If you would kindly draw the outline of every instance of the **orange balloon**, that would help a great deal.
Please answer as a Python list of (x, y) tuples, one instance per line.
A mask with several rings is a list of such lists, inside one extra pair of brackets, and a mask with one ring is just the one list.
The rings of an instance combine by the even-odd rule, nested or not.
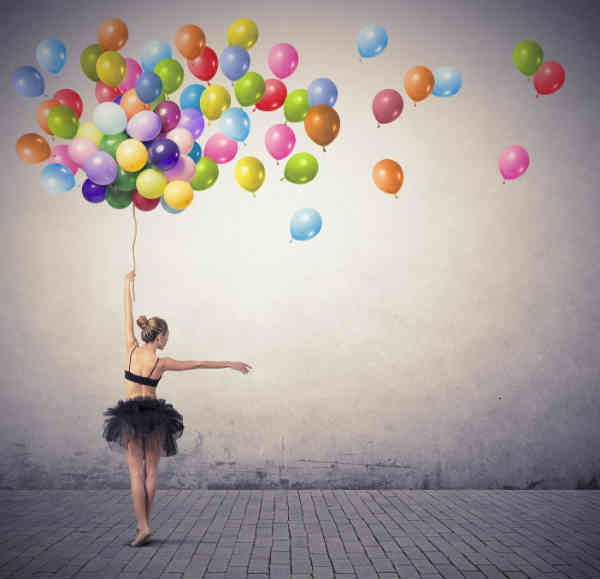
[[(420, 101), (426, 98), (432, 91), (435, 83), (433, 74), (430, 69), (424, 66), (415, 66), (408, 70), (404, 78), (404, 87), (407, 94), (413, 101)], [(416, 102), (414, 104), (416, 107)]]
[(37, 121), (40, 128), (48, 134), (54, 137), (54, 133), (52, 133), (48, 126), (48, 116), (51, 110), (55, 107), (61, 104), (58, 100), (52, 98), (42, 102), (38, 107), (36, 114)]
[(204, 31), (199, 27), (193, 24), (188, 24), (181, 27), (176, 33), (175, 44), (177, 48), (183, 57), (189, 60), (192, 60), (198, 57), (204, 49), (206, 42)]
[(395, 195), (397, 198), (397, 194), (403, 183), (403, 171), (400, 165), (395, 161), (391, 159), (383, 159), (374, 165), (372, 176), (373, 180), (379, 189), (386, 193)]
[(36, 133), (28, 133), (21, 136), (16, 143), (16, 152), (20, 159), (28, 163), (33, 164), (39, 163), (49, 158), (51, 154), (51, 149), (46, 139), (42, 136)]
[(320, 104), (311, 108), (307, 113), (304, 120), (304, 124), (307, 135), (316, 143), (322, 146), (325, 152), (325, 146), (332, 142), (336, 137), (339, 131), (340, 125), (340, 119), (338, 114), (331, 106)]
[(144, 103), (138, 98), (136, 93), (135, 88), (131, 88), (123, 94), (121, 98), (120, 105), (125, 112), (128, 120), (133, 116), (139, 112), (145, 110), (151, 110), (151, 103)]
[(100, 27), (98, 31), (98, 43), (102, 51), (118, 51), (125, 45), (128, 39), (128, 29), (124, 21), (118, 18), (113, 18), (104, 22)]

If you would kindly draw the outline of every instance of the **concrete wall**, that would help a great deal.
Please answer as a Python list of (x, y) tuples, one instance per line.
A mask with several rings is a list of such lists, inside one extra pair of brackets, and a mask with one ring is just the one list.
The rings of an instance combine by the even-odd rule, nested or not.
[[(252, 134), (239, 153), (259, 156), (267, 168), (267, 180), (254, 199), (233, 181), (233, 162), (223, 166), (216, 186), (196, 195), (183, 214), (138, 211), (134, 315), (163, 316), (172, 330), (165, 354), (181, 359), (244, 360), (255, 367), (247, 376), (225, 369), (166, 374), (157, 391), (185, 415), (179, 455), (160, 461), (159, 487), (218, 488), (398, 487), (403, 488), (573, 488), (596, 485), (600, 470), (600, 402), (598, 394), (600, 199), (598, 188), (598, 15), (594, 2), (315, 2), (213, 3), (179, 2), (27, 2), (3, 15), (6, 76), (2, 87), (1, 293), (0, 488), (126, 488), (129, 480), (123, 455), (109, 451), (101, 437), (103, 410), (124, 396), (123, 277), (132, 266), (133, 211), (87, 203), (78, 188), (52, 197), (39, 186), (40, 166), (27, 166), (15, 156), (14, 145), (20, 134), (38, 130), (34, 115), (41, 99), (20, 98), (10, 86), (8, 72), (35, 61), (35, 47), (45, 37), (61, 38), (68, 47), (68, 62), (61, 75), (47, 79), (47, 94), (69, 86), (84, 98), (83, 122), (92, 119), (95, 86), (79, 71), (79, 56), (105, 19), (118, 16), (128, 22), (130, 38), (122, 53), (138, 59), (145, 41), (159, 37), (173, 44), (176, 28), (191, 21), (200, 24), (218, 55), (224, 49), (227, 25), (239, 16), (253, 17), (260, 29), (259, 43), (251, 49), (252, 69), (268, 77), (267, 57), (270, 47), (285, 40), (299, 49), (300, 66), (286, 82), (290, 92), (323, 75), (337, 83), (341, 133), (324, 154), (295, 123), (296, 151), (311, 151), (321, 163), (318, 177), (303, 187), (279, 181), (283, 172), (263, 149), (266, 128), (283, 120), (282, 111), (252, 114)], [(566, 83), (559, 92), (536, 100), (533, 86), (512, 65), (513, 46), (522, 39), (537, 39), (549, 60), (558, 60), (566, 70)], [(433, 69), (451, 63), (463, 73), (463, 89), (451, 100), (431, 96), (414, 107), (402, 87), (405, 71), (420, 63)], [(372, 98), (382, 88), (397, 88), (405, 98), (404, 112), (394, 124), (377, 128), (371, 112)], [(405, 182), (398, 199), (381, 193), (370, 180), (373, 164), (389, 156), (404, 167)], [(300, 207), (315, 207), (323, 217), (322, 233), (309, 242), (288, 244), (290, 216)], [(354, 42), (360, 27), (373, 22), (385, 25), (391, 40), (379, 57), (360, 63)], [(502, 148), (517, 143), (528, 149), (532, 165), (520, 179), (502, 185), (496, 162)], [(214, 122), (199, 139), (202, 146), (219, 127)], [(220, 71), (213, 82), (230, 86)], [(184, 86), (195, 81), (187, 69)]]

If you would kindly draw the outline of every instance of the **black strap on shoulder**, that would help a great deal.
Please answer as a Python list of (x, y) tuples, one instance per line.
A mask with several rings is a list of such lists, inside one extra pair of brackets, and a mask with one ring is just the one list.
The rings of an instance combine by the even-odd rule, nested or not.
[(159, 360), (158, 356), (157, 358), (153, 368), (152, 369), (149, 375), (147, 376), (149, 377), (151, 376)]
[(130, 371), (131, 361), (132, 354), (134, 350), (137, 346), (137, 343), (132, 349), (130, 355), (129, 369)]

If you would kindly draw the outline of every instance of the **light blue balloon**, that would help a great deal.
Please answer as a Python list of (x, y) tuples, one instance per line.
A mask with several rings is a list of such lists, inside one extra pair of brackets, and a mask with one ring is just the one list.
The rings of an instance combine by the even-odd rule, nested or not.
[(451, 66), (444, 66), (438, 68), (433, 72), (434, 76), (434, 87), (432, 94), (438, 97), (449, 97), (454, 95), (458, 92), (462, 85), (462, 75), (457, 69)]
[(223, 50), (219, 59), (219, 63), (222, 71), (227, 78), (232, 81), (236, 81), (248, 72), (250, 65), (250, 56), (247, 50), (241, 46), (237, 45), (229, 45)]
[(95, 107), (92, 118), (95, 125), (99, 131), (107, 135), (115, 135), (125, 130), (127, 125), (127, 117), (124, 109), (114, 102), (108, 101), (99, 104)]
[(63, 164), (53, 163), (48, 165), (42, 170), (40, 179), (42, 185), (46, 191), (52, 194), (56, 194), (63, 193), (72, 189), (75, 185), (75, 178), (71, 170)]
[(36, 50), (36, 58), (42, 69), (48, 72), (55, 74), (61, 71), (66, 62), (66, 47), (62, 42), (56, 39), (50, 38), (39, 43)]
[(223, 112), (220, 118), (220, 124), (221, 132), (227, 137), (232, 140), (242, 142), (246, 140), (250, 131), (250, 119), (247, 113), (239, 107), (230, 107)]
[(180, 107), (182, 110), (186, 108), (193, 108), (197, 110), (201, 111), (200, 104), (200, 98), (205, 89), (204, 85), (198, 84), (191, 84), (184, 89), (181, 94), (180, 99)]
[(197, 142), (195, 142), (193, 147), (188, 156), (196, 163), (199, 161), (202, 156), (202, 150), (200, 146)]
[(388, 36), (386, 30), (380, 26), (375, 24), (374, 24), (363, 27), (358, 35), (357, 42), (357, 46), (360, 56), (366, 58), (371, 58), (381, 53), (386, 48), (388, 41)]
[(160, 200), (161, 205), (166, 212), (173, 214), (179, 213), (184, 210), (178, 210), (170, 207), (165, 201), (163, 195), (161, 195)]
[(137, 77), (135, 84), (135, 92), (140, 101), (147, 104), (152, 102), (159, 98), (162, 92), (163, 86), (162, 79), (153, 72), (148, 71), (144, 71)]
[(23, 66), (12, 73), (12, 84), (19, 95), (26, 97), (37, 97), (44, 94), (45, 82), (43, 77), (37, 69), (31, 66)]
[(161, 40), (154, 40), (145, 44), (142, 50), (141, 63), (143, 70), (150, 72), (154, 72), (154, 68), (159, 61), (165, 58), (172, 58), (172, 51), (169, 45), (165, 42)]
[(337, 100), (338, 94), (336, 85), (329, 78), (317, 78), (311, 82), (307, 90), (309, 105), (312, 107), (321, 104), (333, 107)]
[(319, 212), (311, 208), (304, 208), (295, 212), (291, 219), (290, 228), (290, 232), (293, 239), (300, 240), (307, 240), (313, 238), (320, 232), (322, 225), (322, 220)]

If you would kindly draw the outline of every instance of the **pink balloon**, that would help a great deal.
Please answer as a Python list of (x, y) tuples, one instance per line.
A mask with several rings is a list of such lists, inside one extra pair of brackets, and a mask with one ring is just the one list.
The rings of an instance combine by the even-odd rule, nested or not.
[(184, 156), (180, 156), (177, 162), (173, 168), (163, 171), (164, 176), (166, 177), (167, 181), (171, 181), (180, 179), (180, 178), (183, 173), (185, 165), (184, 164)]
[(238, 149), (237, 141), (231, 140), (221, 133), (216, 133), (207, 140), (203, 152), (203, 156), (212, 158), (217, 164), (227, 163), (235, 157)]
[(395, 89), (385, 89), (376, 94), (372, 104), (373, 113), (378, 123), (385, 124), (394, 121), (401, 113), (403, 109), (403, 100), (401, 95)]
[(294, 72), (298, 65), (299, 56), (295, 48), (291, 45), (287, 43), (279, 43), (272, 47), (269, 53), (268, 60), (268, 64), (274, 75), (281, 79), (289, 76)]
[(49, 159), (48, 158), (48, 163), (57, 163), (62, 164), (66, 166), (71, 170), (73, 174), (76, 174), (79, 168), (75, 162), (71, 158), (68, 151), (68, 145), (64, 144), (60, 144), (62, 145), (57, 145), (53, 148), (52, 153)]
[(276, 124), (269, 128), (265, 137), (265, 144), (267, 149), (271, 156), (277, 160), (278, 165), (279, 161), (289, 155), (293, 149), (296, 141), (295, 135), (292, 129), (288, 125), (282, 124)]
[(189, 130), (179, 127), (174, 128), (166, 134), (166, 138), (174, 141), (177, 145), (179, 149), (181, 156), (187, 155), (192, 149), (194, 144), (194, 140)]
[(522, 175), (528, 168), (530, 161), (528, 152), (522, 147), (518, 145), (512, 145), (504, 148), (500, 155), (498, 163), (499, 169), (504, 179), (509, 180), (514, 179)]
[(176, 165), (171, 169), (162, 171), (169, 182), (175, 180), (182, 180), (188, 182), (194, 178), (196, 171), (196, 166), (192, 158), (186, 155), (184, 155), (179, 157)]
[(90, 155), (98, 151), (98, 147), (95, 142), (90, 139), (82, 137), (75, 137), (70, 142), (68, 146), (68, 154), (73, 162), (80, 167), (84, 167), (83, 166)]
[(130, 58), (125, 58), (126, 66), (126, 75), (123, 81), (118, 86), (119, 90), (123, 93), (135, 87), (135, 83), (137, 79), (142, 73), (142, 68), (137, 61)]

